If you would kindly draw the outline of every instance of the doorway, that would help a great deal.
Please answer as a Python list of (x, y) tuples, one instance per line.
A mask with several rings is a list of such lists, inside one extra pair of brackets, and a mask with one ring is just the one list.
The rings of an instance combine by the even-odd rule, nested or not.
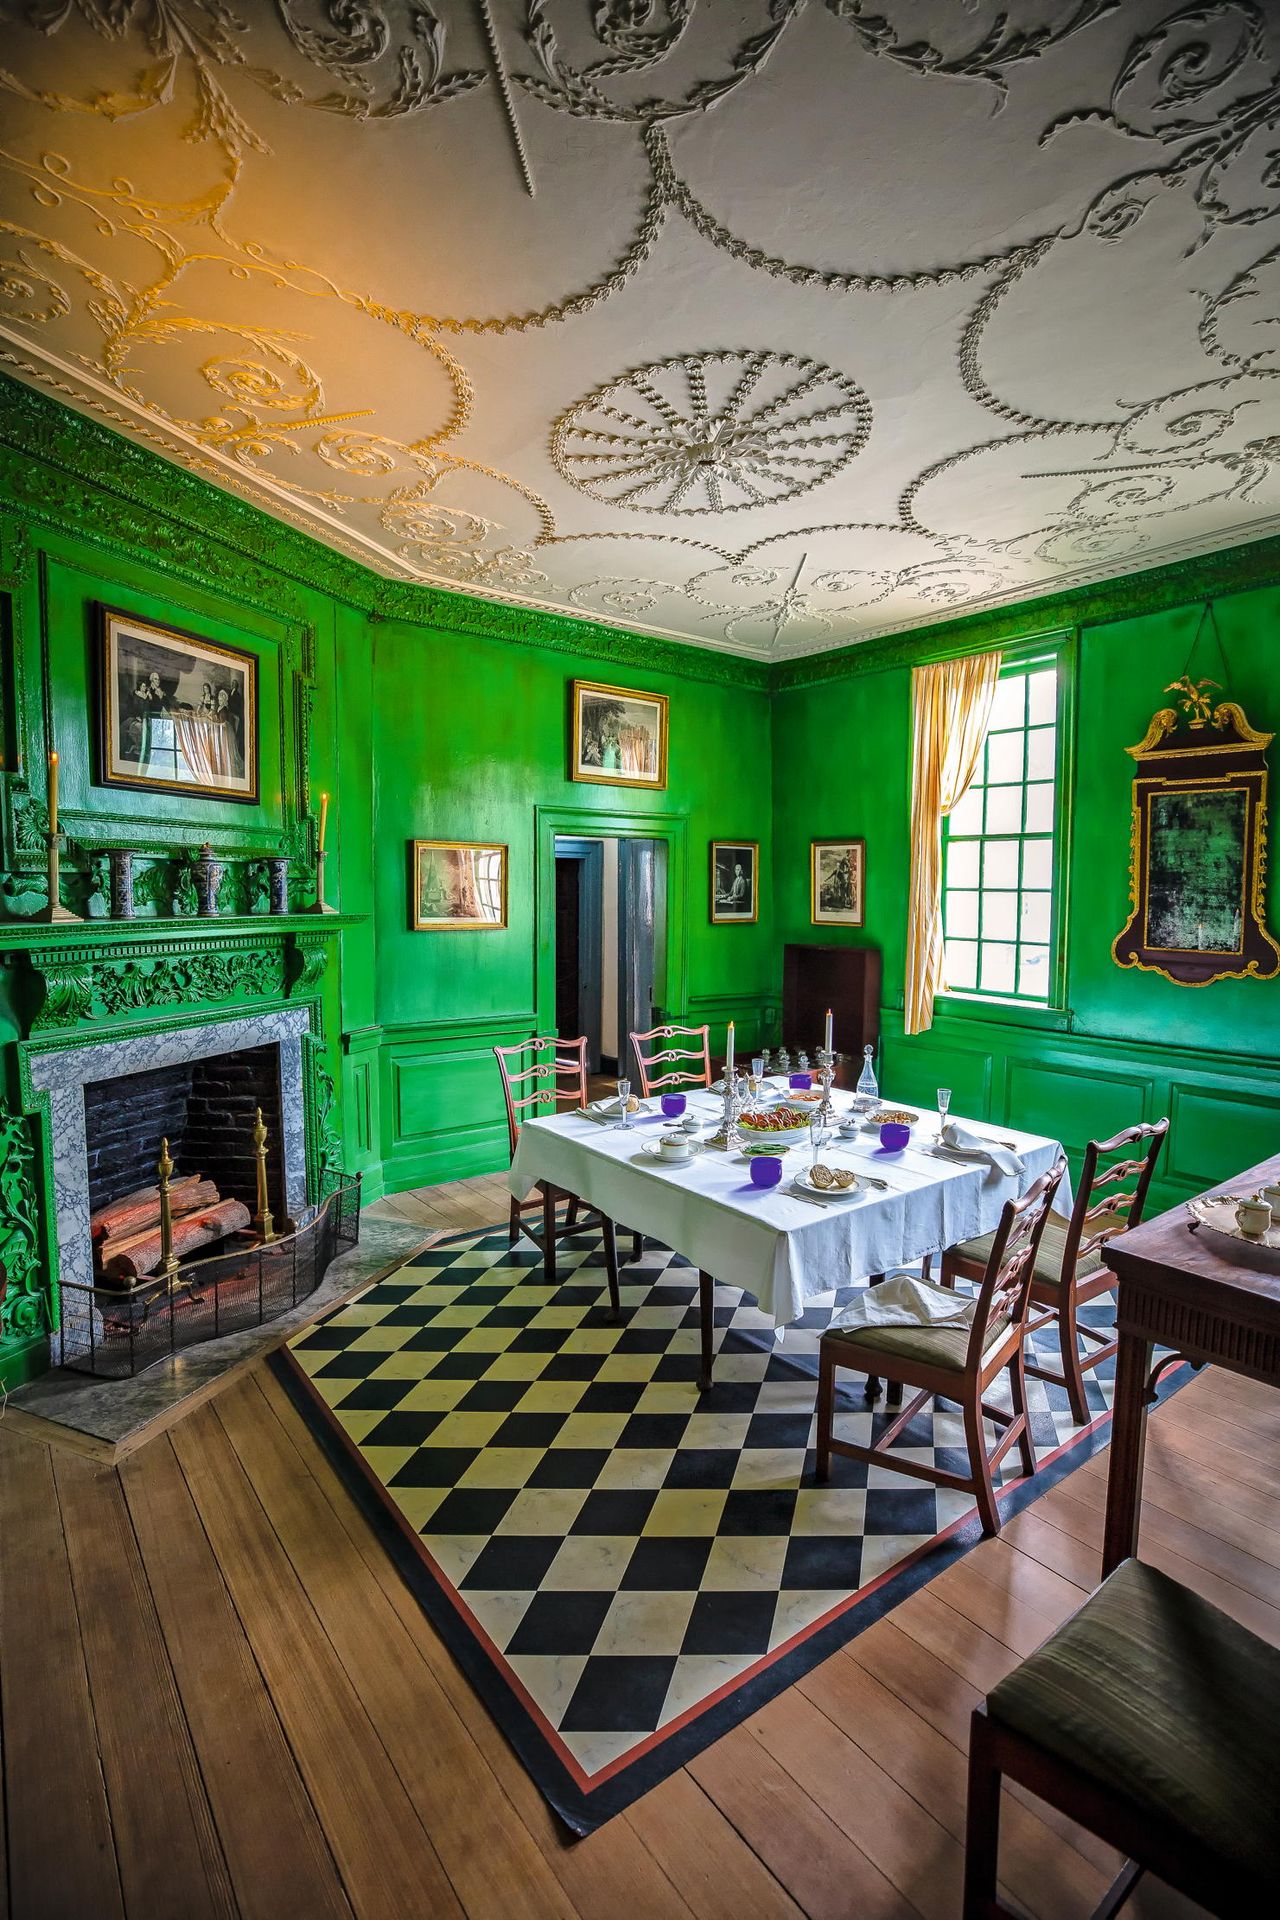
[(554, 842), (555, 878), (554, 973), (556, 1031), (563, 1036), (585, 1034), (589, 1072), (616, 1076), (632, 1067), (628, 1035), (652, 1028), (660, 1018), (667, 935), (667, 842), (643, 836), (589, 837), (556, 835)]

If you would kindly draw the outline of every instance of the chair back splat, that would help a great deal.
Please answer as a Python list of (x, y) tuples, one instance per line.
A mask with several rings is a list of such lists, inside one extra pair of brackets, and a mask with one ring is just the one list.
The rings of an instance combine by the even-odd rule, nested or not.
[(970, 1342), (970, 1360), (977, 1365), (990, 1343), (992, 1329), (998, 1325), (1017, 1326), (1024, 1324), (1029, 1312), (1036, 1256), (1058, 1187), (1066, 1171), (1066, 1160), (1060, 1157), (1053, 1167), (1037, 1179), (1022, 1198), (1006, 1201), (978, 1293)]
[[(708, 1025), (695, 1028), (667, 1025), (646, 1032), (630, 1033), (630, 1043), (639, 1074), (641, 1097), (648, 1098), (653, 1092), (682, 1086), (711, 1086), (711, 1070)], [(661, 1044), (672, 1041), (690, 1040), (699, 1043), (692, 1048)], [(655, 1070), (671, 1063), (691, 1063), (687, 1065), (675, 1065), (670, 1072), (656, 1074)], [(646, 1052), (646, 1047), (656, 1042), (657, 1046)]]
[(501, 1074), (508, 1127), (510, 1152), (514, 1155), (522, 1120), (572, 1107), (584, 1107), (587, 1103), (586, 1036), (563, 1040), (553, 1036), (536, 1036), (518, 1044), (493, 1049)]
[[(1134, 1125), (1105, 1141), (1090, 1141), (1085, 1152), (1080, 1183), (1064, 1243), (1063, 1273), (1073, 1272), (1082, 1261), (1091, 1269), (1101, 1264), (1100, 1259), (1094, 1259), (1108, 1239), (1141, 1223), (1156, 1164), (1170, 1125), (1167, 1117), (1157, 1122)], [(1101, 1189), (1135, 1176), (1132, 1192), (1104, 1193), (1102, 1199), (1093, 1198)], [(1106, 1157), (1145, 1142), (1142, 1154), (1099, 1165)], [(1105, 1222), (1091, 1231), (1091, 1223)]]

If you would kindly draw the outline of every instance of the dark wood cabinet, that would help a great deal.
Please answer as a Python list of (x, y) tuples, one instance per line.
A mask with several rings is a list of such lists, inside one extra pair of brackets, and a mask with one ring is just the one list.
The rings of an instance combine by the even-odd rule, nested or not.
[(783, 1036), (785, 1044), (794, 1052), (804, 1047), (811, 1055), (823, 1042), (826, 1009), (832, 1009), (836, 1050), (853, 1064), (853, 1079), (860, 1072), (862, 1050), (866, 1044), (878, 1045), (882, 965), (879, 948), (789, 943), (784, 947)]

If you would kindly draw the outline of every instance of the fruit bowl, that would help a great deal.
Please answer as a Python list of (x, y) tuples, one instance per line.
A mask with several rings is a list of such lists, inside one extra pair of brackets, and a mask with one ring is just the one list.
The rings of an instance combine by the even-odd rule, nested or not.
[(753, 1110), (742, 1115), (737, 1123), (739, 1132), (748, 1151), (776, 1153), (807, 1139), (809, 1132), (809, 1114), (792, 1106), (784, 1105), (764, 1110)]

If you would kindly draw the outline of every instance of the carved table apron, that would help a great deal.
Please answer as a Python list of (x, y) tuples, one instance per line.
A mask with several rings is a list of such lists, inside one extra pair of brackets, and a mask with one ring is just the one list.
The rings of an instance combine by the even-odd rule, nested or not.
[[(1211, 1234), (1191, 1231), (1185, 1206), (1179, 1206), (1113, 1241), (1103, 1255), (1117, 1276), (1119, 1334), (1102, 1569), (1103, 1578), (1137, 1550), (1146, 1422), (1160, 1376), (1180, 1359), (1221, 1367), (1280, 1387), (1280, 1272), (1258, 1270), (1215, 1252)], [(1251, 1193), (1280, 1176), (1279, 1154), (1210, 1190), (1214, 1193)], [(1153, 1347), (1158, 1344), (1173, 1351), (1153, 1367)]]

